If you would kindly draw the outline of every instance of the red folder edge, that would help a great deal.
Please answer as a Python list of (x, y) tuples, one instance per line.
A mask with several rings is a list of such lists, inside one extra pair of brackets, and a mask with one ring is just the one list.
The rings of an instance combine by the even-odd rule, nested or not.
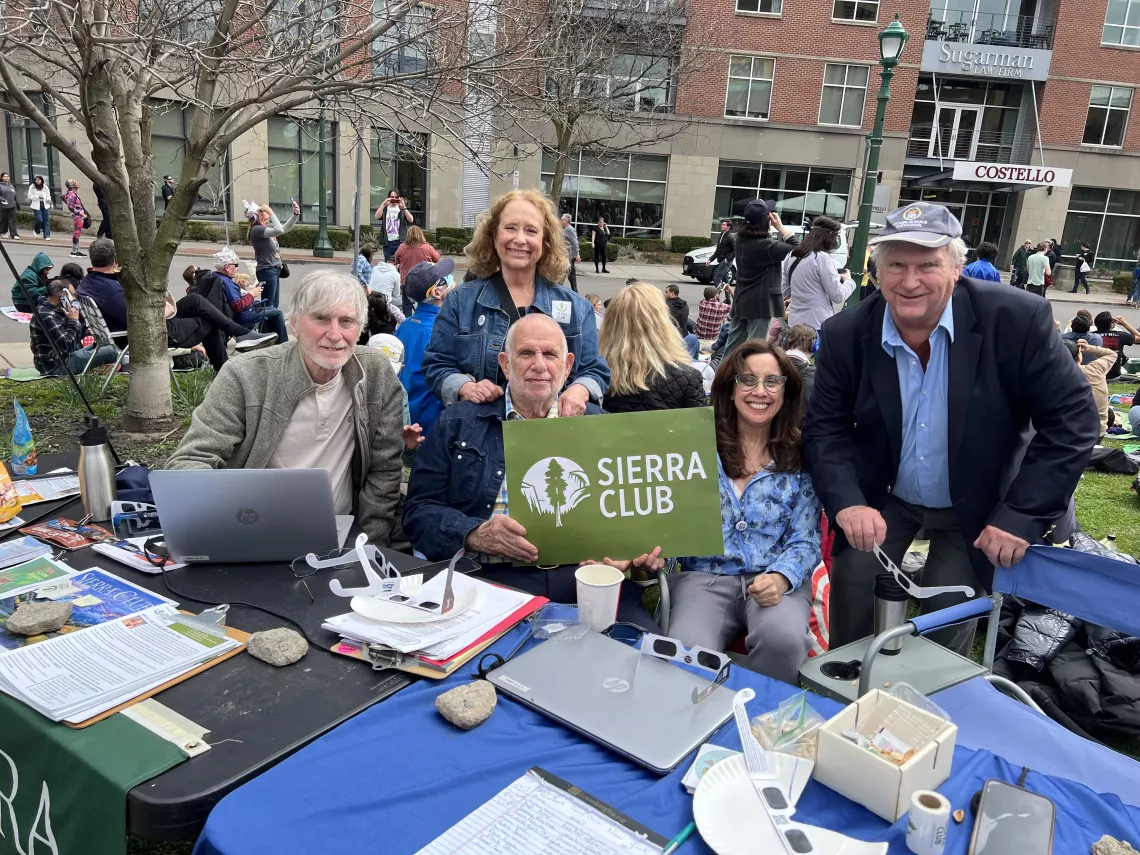
[(550, 602), (547, 598), (539, 596), (532, 596), (530, 600), (521, 606), (465, 648), (452, 656), (442, 660), (432, 659), (425, 657), (416, 657), (421, 661), (437, 666), (444, 667), (454, 659), (461, 656), (467, 651), (504, 632), (541, 608)]

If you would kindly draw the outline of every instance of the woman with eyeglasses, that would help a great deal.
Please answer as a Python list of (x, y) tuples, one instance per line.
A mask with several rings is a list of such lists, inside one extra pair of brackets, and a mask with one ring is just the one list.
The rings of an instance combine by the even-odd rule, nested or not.
[[(724, 555), (677, 559), (681, 572), (668, 576), (672, 604), (669, 634), (686, 644), (722, 651), (744, 633), (749, 669), (789, 683), (797, 683), (799, 668), (807, 655), (812, 572), (821, 560), (820, 537), (821, 507), (808, 474), (802, 468), (802, 443), (800, 431), (801, 380), (793, 364), (783, 350), (759, 339), (749, 339), (725, 357), (715, 375), (711, 395), (715, 417)], [(659, 548), (632, 561), (605, 561), (621, 569), (658, 569), (664, 565)]]

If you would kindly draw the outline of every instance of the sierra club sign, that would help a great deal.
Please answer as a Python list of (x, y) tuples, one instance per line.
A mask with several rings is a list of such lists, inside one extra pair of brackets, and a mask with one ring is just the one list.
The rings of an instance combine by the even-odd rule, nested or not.
[(661, 545), (664, 556), (723, 555), (723, 545), (714, 423), (712, 408), (678, 410), (503, 422), (503, 432), (510, 517), (526, 527), (528, 540), (538, 548), (540, 565), (576, 563), (588, 559), (629, 559)]
[(993, 183), (1030, 184), (1063, 188), (1071, 186), (1072, 178), (1072, 169), (1065, 168), (980, 162), (956, 161), (954, 167), (953, 179), (964, 181), (984, 181)]

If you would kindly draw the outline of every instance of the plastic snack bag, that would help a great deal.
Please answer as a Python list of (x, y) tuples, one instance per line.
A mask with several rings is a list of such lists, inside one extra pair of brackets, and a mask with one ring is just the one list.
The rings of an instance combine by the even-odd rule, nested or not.
[(17, 515), (21, 506), (18, 494), (6, 467), (0, 465), (0, 522), (7, 522)]
[(750, 721), (753, 732), (764, 748), (814, 761), (816, 757), (817, 730), (826, 720), (807, 703), (807, 692), (804, 691), (782, 702), (777, 709), (756, 716)]
[(12, 435), (12, 444), (11, 465), (13, 474), (20, 475), (35, 475), (38, 469), (36, 450), (29, 423), (24, 410), (18, 401), (14, 399), (15, 419)]

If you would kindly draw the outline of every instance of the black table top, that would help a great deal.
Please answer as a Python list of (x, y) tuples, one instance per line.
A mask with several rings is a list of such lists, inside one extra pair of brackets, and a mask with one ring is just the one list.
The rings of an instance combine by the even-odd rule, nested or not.
[[(320, 628), (323, 619), (348, 610), (348, 600), (332, 595), (327, 580), (338, 577), (346, 587), (365, 584), (363, 571), (357, 566), (334, 571), (323, 570), (308, 580), (314, 604), (287, 564), (193, 565), (166, 573), (167, 588), (161, 575), (143, 574), (86, 548), (64, 555), (62, 560), (79, 571), (96, 565), (141, 586), (174, 599), (185, 610), (197, 613), (208, 606), (190, 598), (231, 603), (226, 624), (250, 632), (290, 625), (282, 620), (236, 602), (263, 606), (298, 621), (311, 639), (321, 641), (324, 650), (312, 650), (296, 664), (278, 669), (242, 653), (160, 693), (155, 699), (211, 731), (205, 739), (214, 747), (135, 787), (128, 795), (128, 829), (139, 836), (161, 840), (194, 839), (200, 831), (213, 805), (230, 791), (269, 768), (335, 726), (413, 682), (414, 678), (397, 671), (373, 671), (367, 664), (326, 651), (339, 637)], [(76, 467), (77, 453), (41, 456), (40, 472), (63, 466)], [(82, 510), (77, 499), (58, 505), (43, 518), (82, 518)], [(402, 572), (426, 563), (407, 555), (386, 550), (387, 557)], [(25, 519), (53, 507), (46, 503), (28, 507)]]

